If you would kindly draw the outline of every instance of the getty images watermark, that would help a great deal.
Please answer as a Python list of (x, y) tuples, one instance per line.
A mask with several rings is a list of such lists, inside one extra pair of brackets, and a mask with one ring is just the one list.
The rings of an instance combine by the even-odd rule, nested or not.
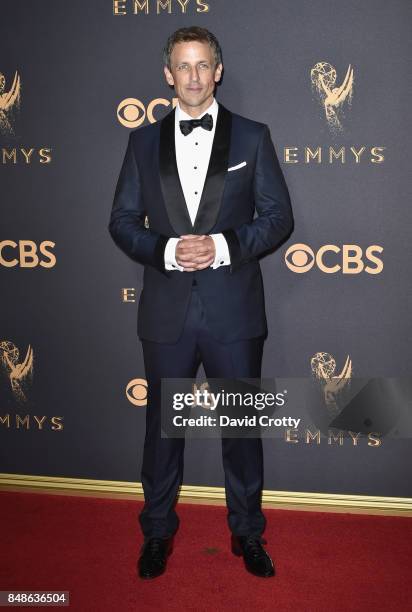
[(300, 435), (330, 438), (334, 437), (360, 440), (374, 438), (412, 439), (412, 378), (352, 378), (343, 386), (330, 383), (321, 384), (317, 379), (307, 377), (303, 378), (227, 379), (209, 379), (200, 382), (196, 379), (161, 379), (161, 436), (170, 438), (267, 437), (295, 440)]
[(267, 414), (259, 415), (252, 415), (242, 414), (242, 408), (248, 408), (252, 407), (257, 411), (262, 411), (266, 408), (285, 405), (287, 391), (275, 393), (267, 392), (228, 392), (223, 389), (215, 393), (204, 387), (199, 389), (195, 383), (192, 393), (173, 393), (172, 398), (172, 406), (174, 411), (179, 411), (196, 406), (215, 412), (218, 408), (238, 409), (242, 416), (231, 416), (227, 414), (220, 414), (216, 416), (208, 415), (201, 415), (197, 417), (186, 417), (180, 414), (172, 416), (173, 426), (180, 427), (194, 426), (199, 427), (205, 426), (216, 427), (256, 427), (257, 425), (265, 427), (271, 426), (278, 427), (298, 427), (301, 419), (288, 416), (278, 417), (271, 417)]

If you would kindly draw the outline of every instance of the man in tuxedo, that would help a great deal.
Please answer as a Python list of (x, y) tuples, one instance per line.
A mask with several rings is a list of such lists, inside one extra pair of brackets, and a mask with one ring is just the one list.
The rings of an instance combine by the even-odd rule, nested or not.
[[(167, 83), (174, 87), (178, 100), (177, 107), (159, 122), (131, 132), (116, 189), (109, 227), (113, 240), (127, 255), (144, 266), (143, 286), (138, 306), (138, 335), (142, 343), (148, 394), (142, 476), (145, 504), (139, 518), (145, 538), (138, 564), (140, 578), (153, 578), (164, 572), (179, 520), (174, 506), (183, 474), (184, 439), (161, 438), (160, 389), (162, 378), (194, 378), (201, 362), (208, 378), (260, 378), (263, 345), (267, 332), (262, 278), (258, 256), (276, 247), (291, 232), (293, 220), (288, 192), (267, 126), (232, 113), (214, 99), (214, 92), (223, 70), (220, 46), (215, 36), (205, 28), (193, 27), (179, 29), (170, 36), (164, 50), (164, 72)], [(261, 577), (274, 576), (273, 562), (261, 544), (266, 521), (261, 508), (263, 477), (262, 442), (260, 438), (222, 438), (222, 450), (228, 518), (233, 553), (243, 558), (247, 570)]]

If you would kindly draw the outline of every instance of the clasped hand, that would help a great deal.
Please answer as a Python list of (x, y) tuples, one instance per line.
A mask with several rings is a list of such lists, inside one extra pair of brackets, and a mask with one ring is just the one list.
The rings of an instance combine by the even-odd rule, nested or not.
[(187, 235), (182, 235), (176, 246), (175, 258), (178, 264), (184, 267), (184, 271), (192, 271), (204, 269), (212, 264), (215, 258), (215, 246), (213, 238), (207, 235), (195, 235), (189, 234)]

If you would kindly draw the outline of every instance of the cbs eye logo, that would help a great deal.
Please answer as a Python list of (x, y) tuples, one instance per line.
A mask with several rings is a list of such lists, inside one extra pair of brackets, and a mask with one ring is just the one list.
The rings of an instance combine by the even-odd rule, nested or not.
[(319, 270), (325, 273), (332, 274), (340, 271), (344, 274), (358, 274), (363, 271), (369, 274), (378, 274), (382, 272), (383, 268), (383, 261), (375, 255), (383, 253), (383, 247), (376, 245), (372, 245), (366, 248), (365, 253), (361, 247), (357, 245), (342, 245), (342, 247), (330, 244), (321, 246), (316, 253), (307, 245), (299, 243), (290, 246), (285, 253), (285, 262), (287, 266), (292, 272), (299, 273), (303, 273), (307, 272), (316, 264)]
[(147, 402), (147, 381), (144, 379), (137, 378), (133, 379), (128, 383), (125, 391), (127, 399), (135, 406), (146, 406)]
[(128, 128), (136, 128), (143, 124), (147, 116), (147, 118), (150, 123), (155, 123), (157, 120), (154, 115), (154, 111), (157, 106), (169, 107), (172, 104), (173, 109), (176, 106), (178, 98), (173, 98), (172, 101), (162, 98), (153, 99), (148, 105), (147, 109), (141, 101), (135, 98), (126, 98), (120, 102), (117, 108), (117, 119), (122, 125)]

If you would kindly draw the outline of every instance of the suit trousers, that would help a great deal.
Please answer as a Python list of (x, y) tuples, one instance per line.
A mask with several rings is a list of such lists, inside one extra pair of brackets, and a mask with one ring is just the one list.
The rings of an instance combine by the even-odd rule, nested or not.
[[(143, 352), (148, 392), (146, 415), (146, 430), (141, 478), (144, 492), (145, 503), (139, 519), (145, 539), (152, 537), (169, 537), (178, 530), (179, 519), (175, 509), (178, 491), (183, 478), (184, 439), (161, 438), (161, 378), (195, 378), (201, 361), (207, 378), (260, 378), (264, 336), (227, 343), (220, 343), (210, 334), (198, 289), (194, 283), (181, 337), (175, 344), (160, 343), (142, 339)], [(266, 521), (261, 508), (261, 494), (263, 486), (263, 461), (262, 440), (258, 438), (222, 438), (222, 453), (225, 482), (228, 526), (234, 535), (261, 535), (265, 527)]]

